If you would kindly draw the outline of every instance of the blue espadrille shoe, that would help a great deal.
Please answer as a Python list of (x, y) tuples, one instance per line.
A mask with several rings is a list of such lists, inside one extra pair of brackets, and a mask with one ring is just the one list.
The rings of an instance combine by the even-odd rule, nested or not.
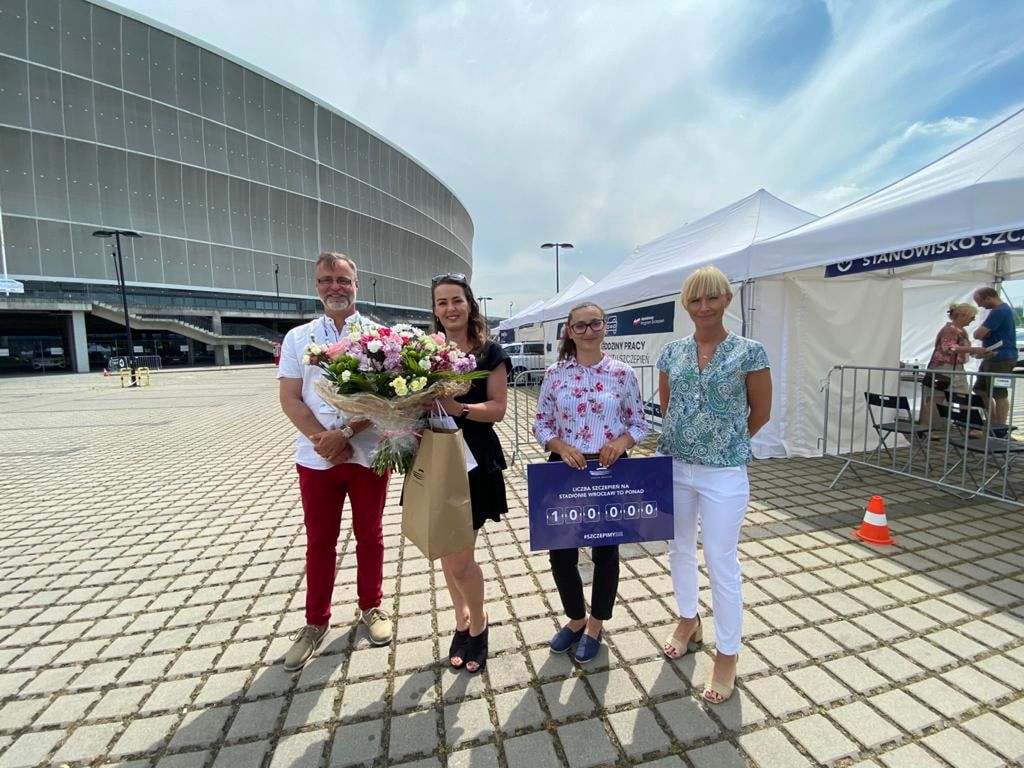
[(550, 648), (552, 653), (564, 653), (568, 651), (574, 643), (579, 642), (581, 637), (584, 634), (585, 626), (575, 631), (566, 626), (559, 630), (553, 637), (550, 643)]
[(603, 636), (603, 630), (598, 633), (598, 638), (592, 638), (588, 635), (584, 634), (580, 637), (575, 654), (575, 659), (582, 664), (591, 661), (598, 653), (602, 644)]

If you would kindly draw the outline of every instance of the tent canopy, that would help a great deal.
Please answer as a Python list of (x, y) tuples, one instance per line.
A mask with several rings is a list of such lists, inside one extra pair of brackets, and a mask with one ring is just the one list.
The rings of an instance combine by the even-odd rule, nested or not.
[[(725, 266), (735, 259), (744, 259), (746, 249), (751, 243), (792, 229), (815, 219), (814, 215), (795, 207), (761, 189), (747, 197), (636, 248), (631, 255), (583, 294), (576, 296), (576, 300), (590, 300), (607, 309), (621, 307), (678, 290), (685, 276), (694, 269), (713, 262), (729, 274)], [(569, 311), (569, 301), (560, 301), (548, 308), (557, 316)]]
[(555, 307), (566, 307), (566, 311), (580, 300), (582, 295), (593, 286), (594, 282), (581, 273), (573, 281), (568, 287), (550, 299), (524, 311), (515, 317), (515, 324), (508, 327), (515, 328), (561, 317)]
[(496, 330), (501, 331), (514, 329), (523, 325), (519, 321), (523, 316), (540, 308), (544, 304), (544, 300), (538, 300), (519, 312), (502, 321), (499, 324)]
[[(720, 265), (732, 280), (743, 280), (900, 252), (927, 245), (1010, 231), (1024, 228), (1024, 109), (929, 165), (864, 198), (794, 230), (750, 245), (745, 258)], [(1020, 254), (996, 258), (993, 254), (971, 257), (971, 265), (934, 261), (901, 268), (900, 276), (938, 277), (946, 275), (962, 280), (965, 270), (1006, 278), (1024, 275), (1024, 258)], [(1020, 251), (1024, 242), (1003, 239), (1004, 247), (992, 251)], [(894, 268), (906, 262), (892, 261)]]

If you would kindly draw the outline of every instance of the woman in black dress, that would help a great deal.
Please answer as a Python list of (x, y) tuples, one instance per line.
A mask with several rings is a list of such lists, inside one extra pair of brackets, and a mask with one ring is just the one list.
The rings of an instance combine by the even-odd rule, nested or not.
[[(478, 530), (487, 519), (498, 521), (508, 510), (502, 471), (507, 465), (493, 424), (504, 417), (506, 409), (508, 355), (501, 346), (488, 340), (486, 324), (464, 274), (437, 275), (432, 282), (433, 311), (435, 318), (435, 331), (442, 332), (464, 352), (476, 355), (477, 369), (490, 371), (489, 377), (473, 380), (470, 389), (464, 396), (439, 399), (440, 405), (455, 418), (478, 466), (469, 472), (469, 486), (474, 530)], [(488, 647), (488, 624), (484, 604), (484, 587), (483, 574), (475, 558), (473, 549), (442, 557), (442, 567), (456, 616), (456, 630), (448, 653), (451, 666), (475, 673), (486, 667)]]

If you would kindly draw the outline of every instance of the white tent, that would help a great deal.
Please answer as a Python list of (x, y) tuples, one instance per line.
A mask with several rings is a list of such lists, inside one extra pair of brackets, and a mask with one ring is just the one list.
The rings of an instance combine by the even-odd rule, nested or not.
[(834, 364), (898, 366), (902, 354), (927, 363), (930, 342), (945, 320), (946, 304), (967, 298), (974, 288), (1024, 273), (1024, 155), (1024, 114), (1023, 110), (939, 160), (881, 190), (798, 229), (751, 245), (727, 272), (732, 280), (755, 281), (758, 305), (784, 309), (787, 321), (765, 325), (763, 316), (754, 323), (754, 336), (767, 342), (773, 337), (779, 344), (780, 377), (784, 387), (777, 411), (787, 454), (808, 455), (817, 452), (824, 427), (823, 379)]
[(519, 327), (522, 323), (519, 322), (522, 317), (544, 305), (544, 300), (538, 300), (519, 312), (500, 322), (496, 330), (501, 331), (510, 330)]
[[(685, 276), (696, 267), (706, 263), (715, 263), (726, 271), (733, 261), (744, 259), (744, 249), (753, 242), (790, 230), (815, 219), (814, 215), (795, 207), (761, 189), (747, 197), (636, 248), (631, 255), (583, 294), (578, 294), (574, 299), (593, 301), (605, 308), (622, 307), (650, 299), (654, 287), (659, 297), (679, 289)], [(547, 309), (555, 316), (565, 316), (573, 301), (554, 300)]]
[(593, 281), (580, 273), (568, 287), (547, 300), (539, 300), (515, 315), (500, 323), (497, 329), (502, 343), (514, 341), (540, 341), (544, 339), (543, 320), (555, 317), (548, 312), (548, 306), (556, 305), (564, 301), (570, 306), (575, 303), (573, 298), (585, 291), (593, 285)]
[[(973, 140), (922, 169), (862, 199), (791, 232), (751, 245), (745, 257), (723, 267), (732, 280), (741, 280), (833, 264), (838, 275), (901, 267), (900, 277), (927, 277), (960, 281), (971, 278), (991, 281), (1024, 275), (1024, 257), (1005, 253), (1024, 249), (1024, 176), (1024, 109)], [(942, 260), (972, 256), (968, 264), (944, 265)]]
[[(581, 273), (574, 279), (570, 285), (555, 296), (540, 305), (527, 310), (516, 317), (516, 327), (530, 325), (566, 316), (569, 308), (579, 302), (578, 298), (594, 285), (593, 281)], [(562, 307), (566, 308), (563, 312)]]
[[(823, 381), (834, 364), (897, 366), (906, 322), (925, 339), (942, 325), (945, 303), (962, 298), (970, 287), (1024, 274), (1024, 256), (1018, 252), (1024, 242), (1024, 110), (955, 151), (915, 173), (834, 213), (773, 236), (729, 237), (722, 221), (727, 212), (750, 204), (751, 197), (643, 247), (577, 300), (593, 300), (615, 313), (618, 328), (662, 324), (642, 342), (619, 341), (609, 332), (611, 351), (638, 365), (653, 365), (662, 345), (689, 332), (691, 326), (675, 298), (682, 278), (699, 265), (715, 264), (740, 286), (727, 325), (763, 342), (772, 365), (774, 389), (772, 421), (754, 441), (755, 456), (819, 455), (824, 418)], [(556, 328), (550, 323), (545, 335), (552, 339)], [(825, 278), (825, 265), (839, 278)], [(915, 296), (927, 300), (917, 307)]]

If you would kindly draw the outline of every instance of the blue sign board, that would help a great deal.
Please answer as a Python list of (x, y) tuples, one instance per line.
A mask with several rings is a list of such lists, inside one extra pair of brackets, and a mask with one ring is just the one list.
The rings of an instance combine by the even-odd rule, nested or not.
[(646, 458), (621, 458), (610, 467), (603, 468), (595, 461), (589, 461), (585, 470), (574, 470), (562, 461), (532, 464), (527, 467), (531, 551), (667, 540), (674, 537), (672, 478), (672, 461), (670, 457), (658, 456)]
[(958, 258), (1012, 250), (1020, 250), (1024, 245), (1024, 229), (1016, 229), (991, 234), (965, 237), (856, 259), (826, 266), (825, 277), (829, 278)]

